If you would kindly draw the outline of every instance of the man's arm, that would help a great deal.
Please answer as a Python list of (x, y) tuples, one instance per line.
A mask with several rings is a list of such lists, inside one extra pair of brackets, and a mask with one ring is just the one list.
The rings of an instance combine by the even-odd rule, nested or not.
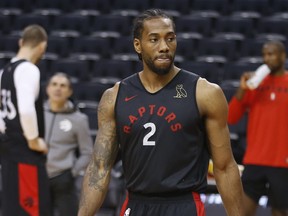
[(43, 139), (39, 137), (36, 110), (35, 105), (35, 101), (38, 96), (39, 92), (40, 84), (40, 72), (38, 68), (34, 65), (29, 62), (24, 62), (17, 67), (15, 71), (14, 82), (15, 82), (17, 99), (19, 114), (20, 121), (23, 131), (24, 135), (27, 140), (29, 148), (34, 151), (42, 152), (46, 154), (48, 151), (47, 145)]
[(94, 147), (93, 155), (87, 168), (84, 176), (81, 195), (78, 216), (92, 216), (98, 211), (102, 204), (106, 195), (107, 190), (110, 179), (110, 173), (116, 157), (118, 150), (118, 145), (116, 135), (116, 124), (114, 112), (114, 109), (118, 87), (117, 85), (110, 89), (106, 90), (103, 95), (99, 104), (98, 111), (98, 123), (99, 127)]
[(228, 120), (228, 124), (235, 124), (241, 119), (243, 115), (246, 111), (246, 107), (243, 102), (245, 94), (248, 89), (248, 87), (246, 83), (247, 81), (253, 74), (252, 72), (247, 72), (243, 73), (240, 79), (240, 84), (234, 96), (229, 103), (229, 107)]
[(221, 196), (221, 197), (228, 216), (239, 216), (243, 215), (242, 208), (243, 210), (242, 200), (243, 194), (243, 190), (238, 167), (234, 159), (231, 148), (229, 134), (229, 130), (227, 124), (227, 117), (228, 109), (227, 102), (223, 93), (218, 85), (212, 84), (203, 79), (199, 79), (197, 86), (197, 91), (196, 96), (200, 112), (205, 119), (205, 125), (207, 133), (207, 137), (213, 162), (213, 170), (216, 182), (217, 188)]
[(247, 83), (248, 79), (250, 79), (253, 75), (255, 73), (251, 72), (246, 72), (244, 73), (243, 73), (240, 79), (240, 85), (235, 94), (236, 99), (240, 101), (241, 100), (242, 100), (245, 94), (246, 90), (248, 90), (249, 89)]

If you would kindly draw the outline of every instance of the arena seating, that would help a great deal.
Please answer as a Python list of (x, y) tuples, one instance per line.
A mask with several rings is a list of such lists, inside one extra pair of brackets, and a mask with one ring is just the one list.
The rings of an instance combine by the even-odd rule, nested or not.
[[(165, 10), (175, 19), (178, 44), (177, 57), (174, 63), (180, 67), (196, 73), (210, 81), (220, 85), (229, 102), (239, 83), (239, 76), (245, 71), (255, 70), (262, 63), (261, 48), (265, 41), (277, 39), (287, 44), (288, 30), (288, 0), (182, 0), (178, 1), (170, 0), (145, 0), (141, 1), (133, 0), (29, 0), (0, 0), (0, 64), (1, 68), (17, 53), (20, 30), (26, 25), (34, 23), (44, 25), (49, 35), (47, 52), (39, 65), (42, 75), (41, 80), (44, 87), (47, 80), (53, 73), (61, 71), (70, 74), (74, 80), (74, 99), (80, 105), (80, 109), (90, 117), (91, 134), (95, 138), (97, 131), (97, 118), (95, 109), (104, 91), (118, 81), (140, 70), (142, 66), (134, 50), (132, 41), (131, 30), (133, 18), (143, 10), (148, 8), (159, 7)], [(237, 160), (241, 163), (241, 152), (245, 146), (245, 118), (239, 125), (230, 128), (231, 132), (231, 141), (238, 144), (234, 153), (237, 154)], [(102, 215), (115, 215), (117, 207), (107, 204), (107, 211), (103, 211)], [(265, 215), (262, 211), (261, 215)]]

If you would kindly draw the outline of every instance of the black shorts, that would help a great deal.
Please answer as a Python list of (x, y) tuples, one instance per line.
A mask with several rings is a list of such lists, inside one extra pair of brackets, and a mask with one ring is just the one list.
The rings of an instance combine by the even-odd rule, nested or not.
[(121, 211), (120, 216), (157, 216), (205, 216), (204, 205), (201, 200), (199, 194), (193, 192), (174, 196), (146, 196), (130, 193), (127, 196), (122, 207)]
[(51, 208), (49, 204), (50, 202), (49, 189), (49, 183), (44, 162), (42, 165), (35, 165), (17, 162), (13, 160), (5, 159), (1, 158), (2, 172), (2, 215), (5, 216), (11, 215), (24, 216), (30, 215), (31, 216), (49, 216)]
[(279, 209), (288, 209), (288, 168), (280, 168), (264, 166), (246, 165), (242, 175), (242, 181), (244, 190), (246, 194), (250, 197), (257, 203), (258, 203), (261, 196), (266, 195), (268, 198), (268, 205), (274, 208)]

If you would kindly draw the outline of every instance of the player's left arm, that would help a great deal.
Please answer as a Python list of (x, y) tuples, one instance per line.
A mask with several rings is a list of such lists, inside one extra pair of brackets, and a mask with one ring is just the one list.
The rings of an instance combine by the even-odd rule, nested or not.
[(16, 89), (17, 102), (18, 106), (19, 115), (20, 123), (22, 127), (24, 136), (27, 140), (29, 148), (34, 151), (38, 151), (46, 154), (48, 151), (48, 147), (43, 138), (39, 137), (38, 125), (37, 120), (37, 114), (35, 104), (36, 99), (39, 95), (40, 83), (40, 72), (38, 68), (34, 65), (28, 62), (24, 62), (19, 65), (15, 70), (14, 81)]
[(229, 131), (227, 123), (228, 105), (222, 90), (218, 85), (210, 83), (204, 79), (199, 79), (196, 92), (197, 101), (199, 109), (205, 120), (205, 125), (207, 133), (207, 137), (212, 160), (213, 162), (213, 170), (216, 182), (217, 188), (221, 196), (227, 215), (234, 216), (238, 216), (243, 215), (242, 209), (243, 209), (242, 201), (243, 193), (242, 185), (237, 164), (234, 159), (232, 152), (230, 141)]

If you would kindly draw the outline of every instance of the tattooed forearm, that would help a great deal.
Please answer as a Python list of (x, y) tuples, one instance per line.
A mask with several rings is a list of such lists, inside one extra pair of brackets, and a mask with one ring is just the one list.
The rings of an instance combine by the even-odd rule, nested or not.
[(82, 207), (87, 205), (86, 198), (85, 194), (83, 193), (81, 193), (80, 202), (79, 203), (79, 207)]
[(88, 169), (89, 175), (89, 187), (92, 187), (97, 190), (104, 192), (106, 187), (106, 180), (109, 175), (111, 169), (117, 154), (118, 150), (116, 135), (116, 125), (114, 119), (114, 113), (113, 109), (111, 109), (115, 107), (110, 105), (113, 103), (113, 98), (110, 91), (104, 93), (103, 98), (102, 98), (98, 108), (99, 129), (97, 137), (94, 148), (93, 160), (91, 165)]
[(97, 137), (94, 148), (93, 160), (90, 162), (93, 163), (89, 167), (87, 171), (89, 172), (89, 187), (92, 187), (102, 192), (106, 185), (104, 184), (103, 186), (103, 183), (109, 174), (112, 167), (117, 154), (118, 147), (115, 141), (116, 141), (116, 136), (114, 135), (112, 136), (105, 133), (100, 133), (102, 134)]
[(93, 188), (102, 192), (102, 193), (105, 192), (103, 185), (101, 183), (106, 176), (107, 176), (107, 172), (103, 172), (101, 173), (97, 171), (94, 167), (93, 165), (91, 168), (90, 166), (88, 170), (87, 170), (89, 173), (89, 181), (88, 186)]
[(92, 157), (90, 162), (87, 168), (83, 181), (83, 185), (78, 215), (85, 216), (90, 216), (94, 215), (100, 208), (105, 198), (108, 187), (110, 177), (110, 173), (116, 157), (118, 150), (118, 146), (116, 130), (116, 125), (114, 109), (118, 87), (116, 85), (111, 89), (106, 90), (103, 95), (99, 104), (97, 114), (98, 112), (98, 130), (95, 143)]

